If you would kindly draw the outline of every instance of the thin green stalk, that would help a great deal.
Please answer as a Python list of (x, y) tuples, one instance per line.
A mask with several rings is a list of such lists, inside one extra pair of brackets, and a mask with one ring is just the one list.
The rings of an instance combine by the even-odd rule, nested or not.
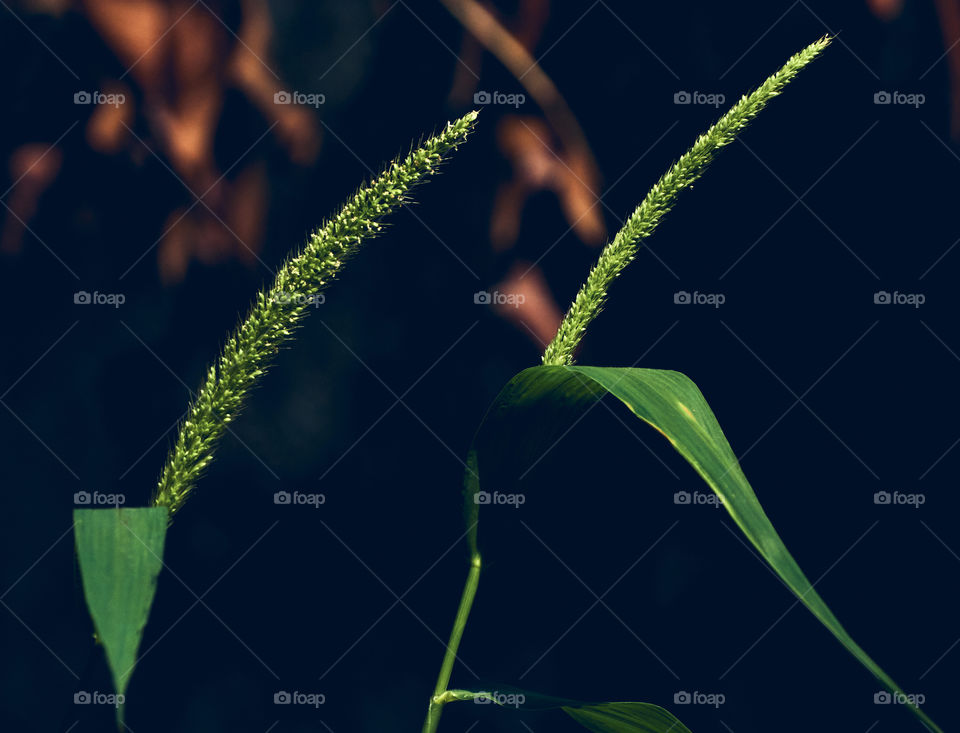
[(454, 691), (447, 690), (460, 643), (477, 590), (481, 566), (481, 555), (474, 553), (471, 558), (471, 565), (440, 671), (434, 693), (429, 705), (422, 733), (436, 733), (443, 705), (452, 700), (468, 699)]
[(394, 161), (383, 173), (357, 192), (339, 211), (310, 237), (302, 252), (286, 261), (271, 288), (259, 293), (246, 319), (229, 338), (218, 361), (210, 367), (184, 422), (158, 482), (153, 504), (167, 507), (171, 516), (180, 509), (205, 468), (212, 461), (215, 448), (230, 422), (237, 416), (256, 380), (263, 375), (282, 344), (292, 338), (294, 331), (311, 307), (321, 302), (318, 295), (336, 276), (365, 239), (371, 238), (382, 230), (381, 218), (400, 207), (413, 187), (435, 171), (444, 158), (466, 139), (477, 117), (476, 111), (446, 125), (445, 129), (400, 160)]
[(755, 91), (743, 97), (706, 132), (699, 137), (691, 148), (660, 178), (612, 241), (607, 244), (564, 318), (556, 335), (545, 351), (542, 363), (546, 365), (568, 365), (573, 363), (573, 354), (587, 327), (602, 309), (612, 282), (636, 256), (640, 242), (649, 236), (672, 206), (680, 192), (691, 185), (701, 176), (720, 148), (731, 143), (739, 132), (808, 64), (818, 56), (830, 42), (830, 37), (823, 37), (790, 58), (782, 68), (771, 76)]

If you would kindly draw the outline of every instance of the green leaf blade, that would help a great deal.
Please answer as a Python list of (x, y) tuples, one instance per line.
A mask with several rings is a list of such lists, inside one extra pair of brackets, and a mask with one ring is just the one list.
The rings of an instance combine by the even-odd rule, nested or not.
[[(85, 598), (100, 642), (104, 647), (117, 695), (124, 695), (137, 660), (137, 654), (156, 589), (157, 578), (161, 569), (168, 515), (166, 507), (145, 508), (79, 509), (74, 511), (75, 540)], [(122, 705), (118, 709), (118, 719), (122, 719)]]
[[(471, 550), (476, 554), (479, 507), (471, 496), (481, 489), (480, 477), (496, 456), (502, 463), (532, 458), (537, 460), (559, 440), (591, 406), (608, 393), (617, 398), (638, 417), (663, 435), (713, 490), (746, 537), (787, 586), (859, 662), (892, 692), (905, 693), (885, 671), (854, 641), (816, 591), (782, 541), (747, 480), (706, 399), (691, 380), (679, 372), (663, 370), (577, 366), (544, 366), (528, 368), (514, 377), (496, 398), (475, 438), (465, 484)], [(909, 704), (910, 709), (933, 731), (941, 730), (919, 707)]]
[(689, 729), (678, 719), (665, 709), (653, 704), (636, 702), (612, 702), (578, 707), (563, 706), (563, 711), (586, 728), (596, 733), (692, 733)]

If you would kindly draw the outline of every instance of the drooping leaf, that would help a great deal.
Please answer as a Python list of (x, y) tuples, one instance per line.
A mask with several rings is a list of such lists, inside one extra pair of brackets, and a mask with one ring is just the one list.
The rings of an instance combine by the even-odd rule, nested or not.
[[(136, 662), (138, 650), (156, 588), (157, 577), (162, 566), (164, 543), (168, 522), (168, 510), (164, 507), (106, 509), (78, 509), (74, 511), (76, 546), (85, 598), (100, 642), (104, 647), (117, 695), (124, 695)], [(118, 717), (122, 716), (122, 704), (118, 709)]]
[[(502, 389), (479, 429), (470, 454), (465, 482), (465, 503), (471, 553), (477, 555), (478, 492), (482, 491), (481, 475), (492, 467), (509, 471), (511, 466), (527, 467), (557, 441), (580, 415), (607, 393), (617, 398), (642, 420), (662, 434), (707, 483), (751, 543), (796, 596), (867, 669), (891, 692), (904, 692), (848, 634), (795, 562), (759, 503), (713, 413), (697, 386), (681, 373), (664, 370), (578, 366), (540, 366), (521, 371)], [(910, 703), (911, 710), (933, 731), (941, 731), (923, 711)]]
[(683, 723), (666, 710), (653, 704), (636, 702), (613, 702), (577, 707), (563, 706), (563, 710), (581, 725), (595, 733), (692, 733)]
[(654, 704), (639, 702), (616, 702), (592, 703), (551, 696), (511, 687), (496, 691), (448, 690), (436, 701), (443, 705), (458, 701), (487, 702), (506, 710), (523, 711), (561, 710), (588, 729), (600, 733), (691, 733), (683, 723), (668, 711)]

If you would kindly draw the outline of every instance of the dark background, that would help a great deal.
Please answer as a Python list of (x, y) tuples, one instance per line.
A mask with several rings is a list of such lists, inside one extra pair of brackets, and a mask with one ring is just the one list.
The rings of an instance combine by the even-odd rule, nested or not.
[[(727, 105), (823, 32), (841, 36), (688, 191), (614, 290), (580, 354), (579, 363), (678, 369), (700, 385), (785, 544), (856, 640), (948, 731), (959, 718), (954, 701), (960, 666), (956, 587), (960, 574), (956, 492), (960, 349), (955, 282), (960, 266), (960, 160), (949, 130), (950, 98), (946, 46), (933, 4), (908, 1), (897, 19), (883, 22), (863, 2), (555, 3), (537, 53), (585, 128), (604, 176), (605, 217), (612, 234), (659, 175), (719, 113), (711, 107), (673, 104), (678, 89), (726, 94)], [(460, 504), (462, 459), (484, 410), (505, 381), (540, 358), (529, 336), (472, 300), (499, 276), (486, 236), (492, 196), (506, 172), (494, 153), (493, 128), (501, 110), (491, 107), (440, 179), (418, 190), (416, 216), (401, 210), (386, 235), (365, 247), (263, 380), (205, 478), (168, 533), (164, 570), (128, 696), (127, 722), (131, 731), (415, 731), (422, 722), (467, 569)], [(706, 491), (692, 470), (656, 436), (614, 402), (584, 419), (523, 481), (524, 507), (487, 509), (481, 530), (486, 564), (452, 684), (519, 688), (583, 700), (640, 700), (665, 705), (694, 731), (920, 730), (902, 706), (874, 705), (878, 684), (766, 569), (721, 510), (673, 504), (674, 491)], [(64, 171), (43, 199), (22, 253), (2, 259), (2, 492), (0, 708), (5, 731), (108, 730), (112, 711), (72, 705), (75, 691), (111, 688), (82, 596), (70, 529), (75, 491), (123, 492), (130, 506), (147, 502), (189, 395), (258, 287), (269, 281), (267, 267), (193, 265), (181, 284), (163, 287), (152, 255), (119, 277), (156, 240), (169, 203), (192, 200), (161, 164), (129, 165), (89, 153), (78, 128), (63, 139)], [(462, 110), (444, 104), (462, 30), (438, 3), (397, 4), (345, 57), (320, 115), (328, 130), (316, 167), (297, 171), (264, 140), (272, 198), (263, 260), (273, 268), (369, 174), (350, 149), (373, 169)], [(31, 31), (88, 81), (98, 75), (96, 41), (75, 17), (54, 18), (5, 5), (0, 14), (5, 71), (3, 152), (33, 139), (54, 141), (80, 114), (62, 99), (79, 85)], [(305, 89), (378, 18), (367, 3), (276, 3), (278, 69)], [(534, 259), (561, 238), (541, 263), (559, 303), (568, 303), (597, 253), (569, 234), (555, 197), (536, 197), (523, 220), (522, 251)], [(573, 730), (559, 712), (516, 713), (461, 703), (445, 708), (443, 730)], [(71, 295), (78, 290), (125, 293), (121, 309), (75, 306)], [(322, 709), (274, 706), (277, 690), (324, 693)], [(481, 88), (520, 91), (517, 81), (487, 55)], [(277, 490), (324, 493), (321, 509), (273, 505)], [(719, 309), (673, 303), (679, 290), (725, 294)], [(873, 104), (879, 90), (923, 93), (922, 107)], [(873, 303), (880, 290), (924, 294), (921, 308)], [(724, 694), (721, 707), (672, 704), (681, 690)], [(922, 507), (875, 505), (877, 491), (923, 494)]]

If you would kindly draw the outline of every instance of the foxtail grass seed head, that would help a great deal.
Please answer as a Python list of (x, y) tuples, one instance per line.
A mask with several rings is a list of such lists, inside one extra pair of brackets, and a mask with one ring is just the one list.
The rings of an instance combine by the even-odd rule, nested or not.
[(782, 68), (768, 78), (753, 92), (744, 96), (710, 128), (696, 140), (693, 146), (659, 179), (612, 241), (606, 245), (564, 318), (555, 337), (544, 352), (543, 365), (567, 365), (573, 363), (573, 354), (587, 327), (602, 309), (611, 283), (636, 256), (640, 242), (649, 236), (673, 205), (680, 192), (691, 185), (701, 176), (719, 149), (733, 142), (737, 135), (797, 74), (829, 45), (831, 39), (825, 36), (791, 57)]
[(403, 205), (413, 187), (435, 171), (442, 161), (466, 139), (478, 117), (476, 111), (446, 125), (442, 131), (388, 166), (385, 171), (356, 193), (335, 215), (312, 234), (301, 252), (284, 263), (270, 289), (259, 292), (248, 315), (226, 342), (220, 357), (209, 369), (184, 421), (161, 474), (155, 494), (154, 505), (167, 507), (171, 516), (180, 509), (202, 473), (212, 460), (215, 448), (230, 422), (234, 420), (257, 379), (264, 374), (280, 346), (292, 337), (300, 321), (322, 296), (321, 291), (329, 285), (363, 241), (376, 235), (383, 229), (380, 219)]

